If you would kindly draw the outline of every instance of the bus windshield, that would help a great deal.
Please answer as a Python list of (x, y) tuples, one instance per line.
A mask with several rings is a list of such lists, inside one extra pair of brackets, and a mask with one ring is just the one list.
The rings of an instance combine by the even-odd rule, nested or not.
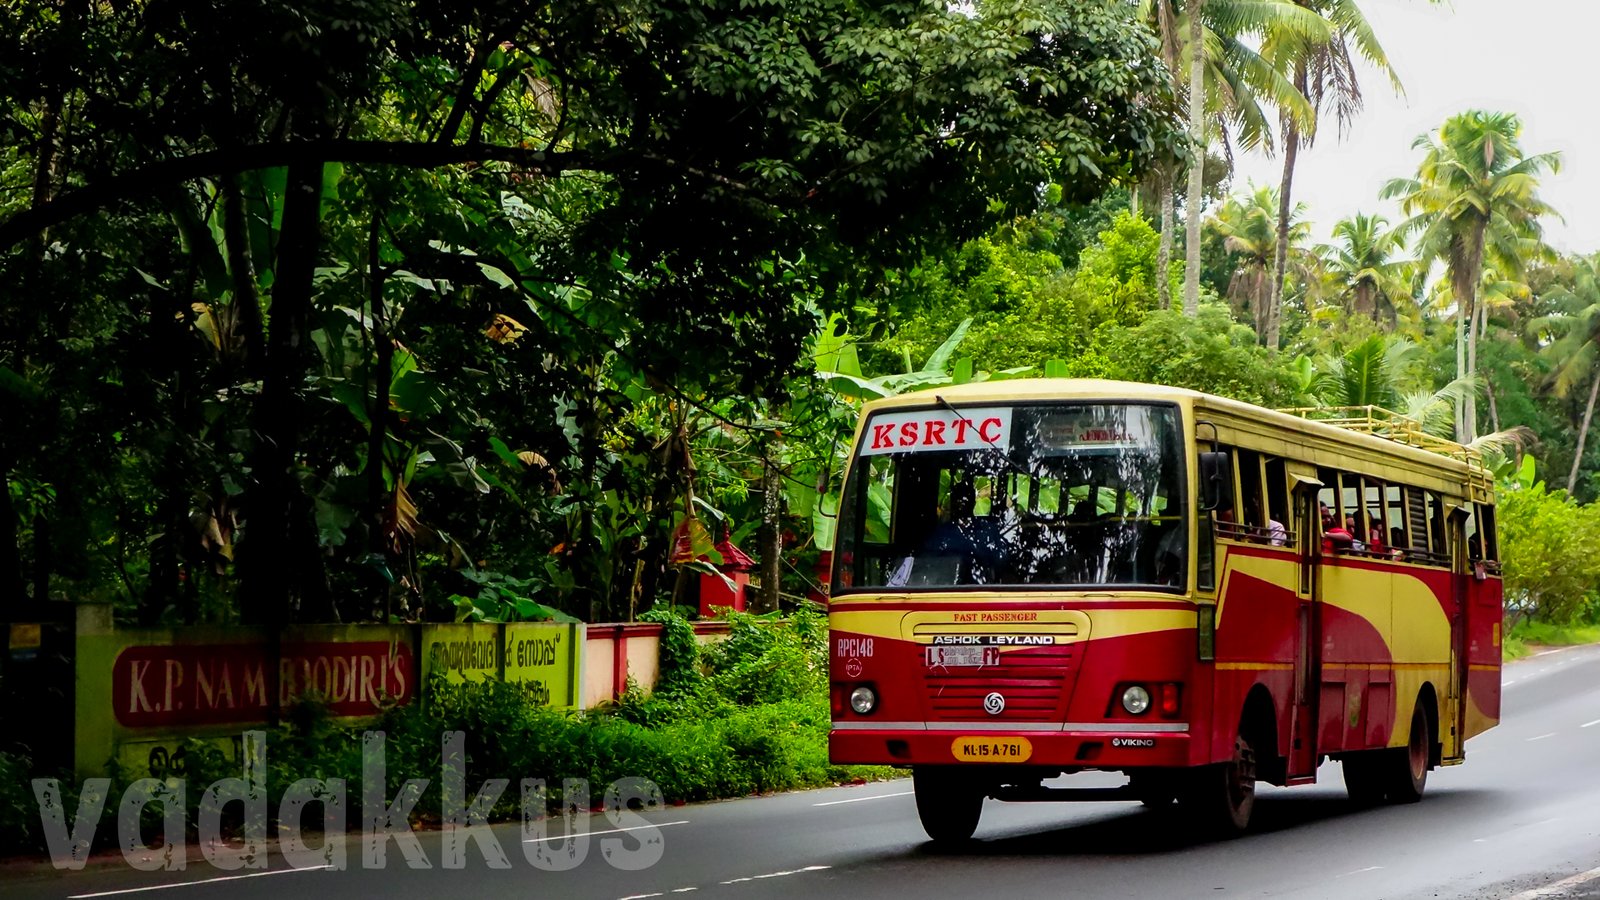
[(1186, 553), (1184, 454), (1177, 409), (1164, 404), (1052, 404), (937, 408), (880, 412), (868, 421), (840, 507), (834, 591), (947, 589), (961, 587), (1048, 587), (1141, 586), (1169, 590), (1184, 585)]

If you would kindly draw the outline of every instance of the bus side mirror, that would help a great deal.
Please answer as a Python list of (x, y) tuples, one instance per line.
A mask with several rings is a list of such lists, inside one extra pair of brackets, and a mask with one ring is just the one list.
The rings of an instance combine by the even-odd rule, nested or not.
[(1223, 505), (1225, 499), (1232, 499), (1231, 462), (1229, 453), (1218, 451), (1199, 453), (1200, 491), (1200, 506), (1203, 511), (1213, 511)]

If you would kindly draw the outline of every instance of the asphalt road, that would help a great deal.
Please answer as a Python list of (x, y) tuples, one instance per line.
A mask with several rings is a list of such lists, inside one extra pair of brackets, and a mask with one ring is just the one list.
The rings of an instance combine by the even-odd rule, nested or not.
[[(411, 870), (391, 843), (386, 869), (363, 869), (355, 846), (346, 871), (291, 870), (274, 854), (272, 870), (242, 878), (197, 862), (182, 872), (136, 872), (121, 864), (96, 864), (76, 873), (11, 872), (0, 876), (0, 893), (8, 900), (160, 896), (163, 900), (373, 898), (426, 896), (434, 898), (695, 898), (733, 900), (799, 896), (925, 898), (1135, 897), (1454, 898), (1600, 897), (1600, 647), (1550, 653), (1506, 668), (1505, 717), (1500, 727), (1469, 742), (1467, 764), (1431, 773), (1426, 798), (1418, 805), (1357, 810), (1347, 803), (1337, 764), (1323, 767), (1316, 786), (1282, 789), (1261, 786), (1254, 834), (1221, 843), (1201, 839), (1134, 803), (987, 804), (975, 845), (958, 853), (935, 851), (926, 841), (916, 819), (909, 782), (894, 782), (652, 811), (660, 858), (646, 868), (624, 871), (606, 860), (648, 862), (637, 831), (605, 834), (619, 825), (597, 815), (579, 828), (594, 833), (584, 862), (565, 872), (542, 871), (524, 860), (521, 847), (556, 848), (554, 841), (526, 844), (516, 827), (493, 830), (510, 856), (509, 869), (491, 869), (474, 847), (463, 870), (441, 868), (440, 834), (419, 836), (433, 869)], [(1083, 775), (1068, 783), (1115, 785), (1119, 777)]]

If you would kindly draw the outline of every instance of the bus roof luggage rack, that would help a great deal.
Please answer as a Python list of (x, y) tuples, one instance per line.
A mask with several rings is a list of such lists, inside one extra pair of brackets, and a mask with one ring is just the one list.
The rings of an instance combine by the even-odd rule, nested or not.
[(1487, 493), (1492, 491), (1494, 480), (1479, 450), (1427, 433), (1420, 422), (1411, 417), (1376, 406), (1368, 406), (1284, 408), (1280, 412), (1392, 441), (1458, 459), (1469, 466), (1470, 487)]

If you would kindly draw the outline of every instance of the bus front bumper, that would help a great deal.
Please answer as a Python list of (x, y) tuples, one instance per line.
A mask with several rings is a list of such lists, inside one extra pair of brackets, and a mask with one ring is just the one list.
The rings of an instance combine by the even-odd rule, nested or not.
[(1088, 723), (1002, 729), (989, 722), (880, 723), (860, 721), (835, 722), (830, 733), (830, 761), (838, 765), (983, 765), (997, 763), (1068, 769), (1120, 769), (1191, 766), (1189, 726), (1179, 723), (1138, 723), (1127, 729), (1118, 728), (1119, 723)]

